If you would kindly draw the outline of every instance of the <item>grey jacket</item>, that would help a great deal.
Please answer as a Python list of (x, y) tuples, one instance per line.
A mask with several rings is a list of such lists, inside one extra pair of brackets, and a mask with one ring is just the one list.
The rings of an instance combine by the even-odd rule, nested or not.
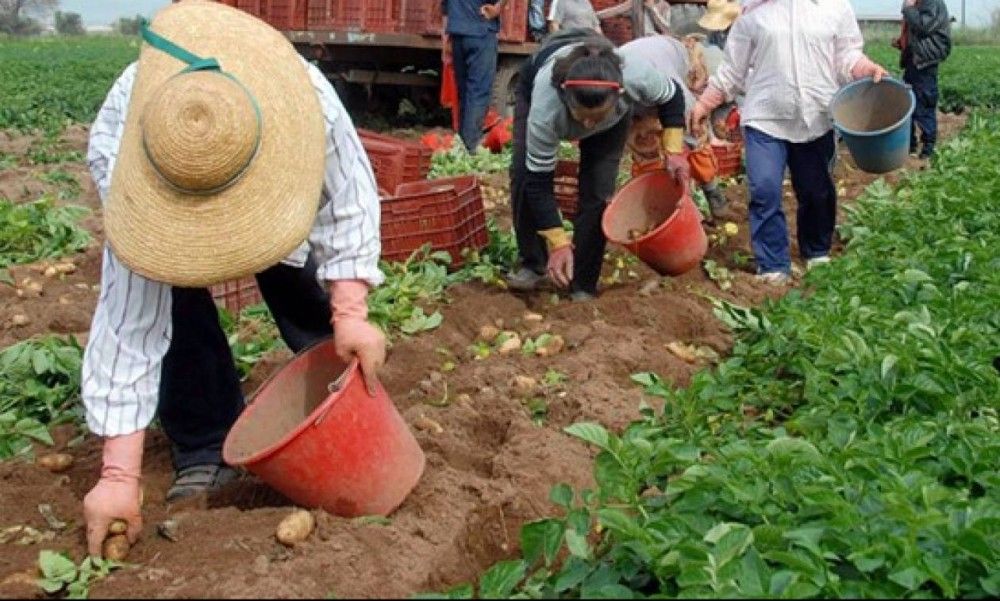
[(904, 6), (902, 12), (908, 33), (908, 45), (901, 58), (901, 62), (904, 67), (909, 59), (919, 70), (938, 64), (946, 59), (951, 52), (950, 19), (944, 0), (919, 0), (916, 6)]

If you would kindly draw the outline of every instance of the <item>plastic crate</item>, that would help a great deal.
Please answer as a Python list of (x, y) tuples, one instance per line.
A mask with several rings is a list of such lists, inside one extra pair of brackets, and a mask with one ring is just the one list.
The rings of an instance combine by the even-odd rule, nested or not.
[(331, 2), (332, 24), (333, 28), (338, 29), (362, 30), (364, 27), (364, 23), (366, 4), (365, 0), (334, 0)]
[(508, 0), (505, 4), (501, 12), (500, 19), (500, 30), (498, 35), (498, 39), (503, 42), (524, 43), (527, 37), (529, 0)]
[(742, 172), (743, 168), (742, 156), (743, 150), (743, 143), (713, 143), (711, 146), (718, 162), (718, 176), (723, 177), (729, 177), (737, 175)]
[(262, 0), (237, 0), (234, 2), (227, 2), (225, 3), (234, 6), (240, 10), (247, 12), (255, 16), (260, 16)]
[(579, 189), (578, 180), (579, 162), (569, 160), (559, 160), (556, 165), (554, 177), (554, 190), (557, 203), (564, 219), (572, 221), (577, 213)]
[(440, 0), (402, 0), (399, 28), (401, 32), (422, 35), (440, 35), (443, 31), (443, 17), (440, 6)]
[[(377, 141), (397, 146), (402, 150), (404, 157), (404, 168), (401, 183), (425, 179), (430, 170), (433, 151), (417, 141), (405, 140), (363, 129), (357, 129), (363, 144), (368, 140)], [(395, 186), (389, 188), (389, 191), (395, 190)]]
[(398, 145), (374, 139), (368, 139), (362, 138), (362, 143), (373, 170), (380, 195), (386, 195), (392, 193), (400, 184), (410, 180), (405, 179), (405, 151)]
[(273, 27), (280, 30), (304, 30), (306, 26), (306, 12), (307, 7), (306, 0), (260, 0), (260, 11), (259, 16)]
[(238, 315), (243, 308), (262, 302), (262, 297), (253, 276), (212, 285), (209, 289), (215, 302), (234, 315)]
[(328, 30), (332, 29), (334, 16), (332, 11), (336, 2), (329, 0), (306, 0), (306, 28), (310, 30)]
[(398, 31), (400, 15), (400, 4), (401, 0), (367, 0), (365, 4), (364, 15), (364, 30), (369, 32), (384, 33), (390, 33)]
[(429, 242), (433, 251), (446, 251), (452, 256), (452, 267), (460, 266), (464, 262), (460, 252), (466, 248), (482, 249), (489, 241), (479, 181), (475, 176), (456, 177), (406, 183), (398, 187), (394, 196), (381, 200), (381, 224), (382, 258), (389, 261), (402, 261)]

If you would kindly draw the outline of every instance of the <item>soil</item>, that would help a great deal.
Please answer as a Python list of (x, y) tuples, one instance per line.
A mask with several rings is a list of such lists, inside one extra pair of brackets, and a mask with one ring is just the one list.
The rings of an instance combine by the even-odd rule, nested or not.
[[(306, 542), (288, 550), (274, 539), (275, 527), (292, 509), (286, 500), (248, 476), (210, 497), (168, 506), (163, 499), (173, 476), (167, 439), (155, 429), (147, 439), (144, 474), (146, 529), (129, 557), (130, 566), (93, 585), (90, 594), (102, 597), (400, 597), (470, 581), (495, 561), (516, 556), (521, 524), (556, 512), (548, 500), (550, 487), (563, 481), (577, 488), (592, 486), (592, 450), (561, 431), (577, 421), (595, 421), (617, 430), (638, 417), (642, 403), (656, 404), (629, 381), (633, 372), (652, 371), (681, 387), (709, 361), (689, 362), (666, 348), (672, 341), (711, 349), (724, 357), (733, 340), (713, 315), (708, 295), (748, 306), (785, 292), (753, 282), (752, 268), (735, 255), (750, 256), (745, 186), (729, 186), (730, 214), (708, 230), (716, 234), (727, 220), (739, 225), (739, 234), (711, 247), (708, 258), (733, 271), (732, 287), (725, 292), (701, 270), (665, 280), (613, 248), (602, 293), (594, 303), (575, 304), (548, 291), (523, 296), (480, 285), (463, 285), (453, 289), (439, 330), (393, 343), (382, 380), (405, 420), (412, 425), (426, 416), (440, 424), (444, 432), (412, 428), (428, 459), (423, 479), (388, 522), (342, 519), (316, 511), (317, 529)], [(0, 598), (36, 594), (23, 580), (32, 571), (41, 548), (66, 551), (79, 560), (85, 552), (80, 501), (99, 476), (100, 442), (90, 436), (77, 441), (65, 427), (57, 435), (57, 448), (73, 454), (76, 463), (64, 474), (53, 474), (27, 461), (0, 462), (0, 530), (20, 524), (51, 531), (37, 506), (45, 502), (67, 526), (43, 544), (0, 545)], [(74, 259), (80, 269), (63, 279), (47, 279), (41, 296), (20, 298), (11, 286), (0, 287), (0, 346), (46, 332), (86, 334), (100, 276), (98, 243)], [(485, 323), (520, 332), (522, 339), (548, 332), (564, 337), (567, 348), (552, 357), (495, 354), (477, 361), (470, 349)], [(835, 173), (847, 205), (874, 179), (841, 161)], [(22, 163), (0, 178), (7, 191), (33, 186), (42, 167)], [(288, 359), (288, 351), (276, 351), (257, 364), (244, 387), (249, 392)], [(96, 211), (88, 223), (100, 241), (99, 202), (84, 173), (77, 176), (84, 188), (79, 201)], [(24, 152), (34, 141), (0, 136), (0, 152)], [(158, 535), (155, 526), (168, 518), (177, 521), (177, 543)], [(964, 124), (962, 118), (944, 115), (941, 123), (943, 135), (951, 136)], [(33, 265), (11, 269), (15, 279), (42, 278)], [(85, 137), (74, 131), (64, 143), (84, 151)], [(514, 384), (515, 376), (528, 376), (537, 382), (527, 392)], [(794, 233), (794, 200), (788, 192), (785, 210)], [(551, 371), (567, 376), (562, 384), (541, 384)], [(29, 316), (28, 325), (13, 326), (9, 317), (16, 312)], [(527, 400), (534, 406), (547, 406), (544, 416), (532, 415)], [(542, 314), (541, 322), (524, 319), (527, 311)], [(63, 167), (79, 173), (80, 164)]]

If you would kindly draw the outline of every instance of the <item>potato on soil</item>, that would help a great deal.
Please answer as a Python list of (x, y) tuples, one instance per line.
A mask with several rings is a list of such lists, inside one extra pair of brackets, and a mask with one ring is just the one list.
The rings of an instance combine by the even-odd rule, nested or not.
[(313, 516), (309, 511), (303, 510), (296, 510), (281, 521), (278, 526), (276, 532), (276, 536), (278, 541), (287, 546), (293, 546), (307, 539), (315, 526), (315, 520)]
[(60, 473), (65, 471), (73, 465), (74, 460), (72, 455), (64, 453), (55, 453), (42, 456), (37, 459), (36, 463), (40, 466), (54, 473)]
[(102, 555), (107, 560), (123, 562), (127, 557), (131, 547), (127, 536), (123, 534), (109, 536), (103, 543), (102, 548)]
[(128, 525), (124, 520), (116, 519), (109, 525), (108, 529), (109, 535), (123, 535), (127, 533)]
[(535, 350), (536, 355), (541, 357), (552, 356), (557, 354), (562, 351), (565, 345), (564, 339), (558, 335), (553, 335), (545, 345), (540, 347)]
[(479, 339), (487, 342), (491, 342), (496, 339), (500, 332), (499, 328), (492, 325), (483, 325), (479, 330), (478, 335)]

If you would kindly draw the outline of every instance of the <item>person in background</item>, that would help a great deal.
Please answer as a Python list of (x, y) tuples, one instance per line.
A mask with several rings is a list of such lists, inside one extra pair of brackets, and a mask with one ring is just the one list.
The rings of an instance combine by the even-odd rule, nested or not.
[(901, 51), (900, 65), (904, 70), (904, 81), (911, 86), (916, 97), (916, 105), (911, 132), (910, 153), (916, 156), (918, 149), (917, 128), (921, 130), (919, 156), (922, 160), (933, 157), (937, 136), (938, 75), (939, 64), (949, 56), (951, 49), (950, 20), (947, 8), (943, 0), (905, 0), (902, 9), (903, 20), (901, 35), (892, 44)]
[[(681, 41), (671, 36), (657, 35), (640, 38), (625, 44), (619, 49), (628, 60), (645, 60), (660, 74), (676, 82), (684, 82), (685, 115), (689, 114), (695, 104), (694, 90), (703, 90), (707, 82), (707, 73), (702, 56), (700, 43), (692, 38)], [(650, 161), (661, 161), (661, 146), (658, 142), (662, 127), (654, 109), (638, 108), (633, 115), (628, 144), (635, 165)], [(727, 203), (725, 196), (719, 186), (717, 179), (713, 176), (710, 180), (700, 184), (714, 217), (720, 215)], [(689, 138), (688, 143), (693, 151), (700, 145), (694, 140)]]
[[(687, 178), (687, 162), (683, 154), (684, 108), (683, 85), (657, 72), (647, 61), (628, 56), (605, 38), (590, 30), (575, 28), (552, 34), (543, 47), (522, 66), (517, 93), (511, 173), (511, 199), (521, 267), (507, 278), (509, 288), (516, 291), (535, 291), (547, 274), (559, 287), (569, 287), (574, 302), (584, 302), (595, 298), (606, 244), (600, 222), (607, 202), (612, 195), (634, 107), (654, 107), (664, 132), (659, 137), (668, 161), (666, 167), (677, 178)], [(574, 222), (573, 238), (564, 230), (554, 195), (554, 173), (559, 145), (562, 140), (579, 140), (580, 156), (578, 213)]]
[(236, 277), (234, 270), (257, 274), (258, 285), (284, 339), (294, 351), (333, 335), (338, 355), (346, 361), (358, 358), (370, 393), (375, 395), (377, 370), (385, 360), (385, 336), (367, 321), (366, 294), (385, 279), (379, 269), (379, 201), (372, 169), (349, 116), (324, 74), (301, 58), (282, 35), (263, 22), (217, 2), (178, 2), (164, 7), (142, 32), (145, 42), (138, 61), (127, 67), (111, 88), (91, 128), (87, 161), (103, 206), (107, 239), (102, 258), (101, 290), (83, 360), (81, 394), (89, 430), (104, 438), (101, 477), (83, 500), (89, 554), (97, 557), (112, 520), (125, 520), (129, 541), (135, 543), (142, 528), (140, 484), (145, 433), (156, 414), (172, 448), (177, 478), (167, 493), (167, 502), (222, 486), (235, 475), (222, 461), (222, 442), (245, 406), (238, 376), (208, 285)]
[(531, 38), (536, 42), (541, 42), (548, 33), (548, 29), (546, 23), (545, 6), (545, 0), (530, 0), (528, 16), (528, 25)]
[(698, 134), (713, 110), (745, 91), (746, 96), (741, 108), (750, 198), (749, 214), (752, 246), (760, 281), (781, 286), (789, 280), (791, 269), (788, 230), (782, 205), (784, 173), (789, 170), (798, 202), (797, 216), (799, 251), (809, 268), (829, 261), (835, 224), (837, 193), (831, 172), (835, 156), (835, 141), (829, 105), (838, 89), (850, 81), (870, 77), (879, 82), (888, 72), (863, 54), (864, 41), (849, 0), (762, 0), (752, 5), (736, 20), (726, 42), (725, 60), (692, 110), (691, 129)]
[(709, 32), (706, 42), (721, 49), (725, 48), (726, 39), (733, 24), (741, 13), (741, 7), (738, 0), (708, 0), (706, 13), (698, 20), (698, 25)]
[(600, 21), (589, 0), (553, 0), (550, 7), (550, 11), (548, 17), (550, 32), (575, 28), (587, 28), (601, 33)]
[(469, 152), (474, 152), (482, 137), (483, 121), (491, 101), (493, 82), (496, 71), (498, 48), (499, 15), (506, 0), (441, 0), (445, 24), (444, 28), (449, 40), (459, 99), (459, 135)]

